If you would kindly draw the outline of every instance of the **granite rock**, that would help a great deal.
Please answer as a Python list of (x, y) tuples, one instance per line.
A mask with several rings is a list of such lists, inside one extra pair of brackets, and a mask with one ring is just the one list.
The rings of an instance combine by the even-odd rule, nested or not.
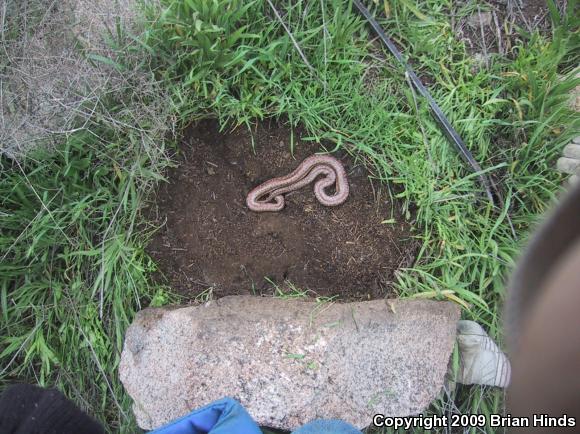
[(315, 418), (340, 418), (360, 428), (369, 425), (374, 414), (402, 416), (420, 413), (440, 393), (455, 340), (456, 326), (460, 313), (458, 306), (448, 302), (384, 300), (340, 304), (329, 302), (302, 301), (244, 296), (230, 296), (203, 305), (181, 308), (151, 308), (141, 311), (127, 331), (120, 366), (120, 378), (134, 402), (133, 409), (139, 425), (145, 429), (154, 429), (214, 400), (227, 396), (238, 399), (260, 425), (291, 430)]

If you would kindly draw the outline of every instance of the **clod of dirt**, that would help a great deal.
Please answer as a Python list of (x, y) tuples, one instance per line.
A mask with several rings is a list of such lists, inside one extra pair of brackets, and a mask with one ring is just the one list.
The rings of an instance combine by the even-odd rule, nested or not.
[(312, 290), (321, 295), (340, 295), (341, 299), (377, 298), (391, 294), (392, 280), (396, 269), (411, 265), (417, 244), (410, 234), (410, 226), (401, 214), (400, 207), (378, 183), (372, 185), (363, 166), (355, 166), (351, 158), (335, 154), (343, 163), (349, 177), (350, 196), (344, 205), (328, 208), (317, 202), (310, 186), (286, 195), (286, 207), (279, 213), (255, 213), (246, 208), (245, 197), (252, 188), (271, 178), (288, 174), (305, 158), (320, 150), (315, 144), (301, 141), (299, 131), (295, 136), (294, 156), (291, 152), (290, 131), (282, 127), (262, 125), (252, 133), (255, 145), (253, 151), (251, 134), (242, 127), (230, 134), (219, 133), (217, 123), (207, 121), (187, 130), (181, 148), (181, 163), (169, 175), (169, 182), (158, 190), (157, 219), (165, 223), (147, 248), (173, 288), (184, 295), (192, 297), (211, 286), (217, 295), (272, 292), (272, 285), (283, 285), (288, 282), (299, 288)]

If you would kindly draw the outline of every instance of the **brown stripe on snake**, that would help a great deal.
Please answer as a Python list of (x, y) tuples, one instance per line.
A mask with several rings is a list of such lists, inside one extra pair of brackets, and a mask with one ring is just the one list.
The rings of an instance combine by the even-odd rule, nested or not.
[[(323, 175), (314, 185), (314, 194), (318, 201), (325, 206), (336, 206), (345, 202), (349, 194), (349, 187), (345, 170), (342, 164), (336, 158), (326, 155), (314, 155), (307, 158), (292, 172), (286, 176), (274, 178), (256, 187), (247, 194), (246, 203), (249, 209), (256, 212), (274, 212), (282, 210), (285, 205), (284, 194), (301, 188), (313, 182), (318, 176)], [(323, 190), (335, 184), (335, 195), (329, 195)]]

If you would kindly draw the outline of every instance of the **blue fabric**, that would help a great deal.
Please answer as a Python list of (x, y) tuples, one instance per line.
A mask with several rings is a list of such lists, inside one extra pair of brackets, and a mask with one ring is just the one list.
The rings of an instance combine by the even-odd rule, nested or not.
[(204, 407), (193, 411), (187, 415), (172, 422), (156, 430), (150, 432), (150, 434), (260, 434), (262, 433), (258, 426), (247, 412), (236, 400), (229, 398), (223, 398)]
[(331, 419), (333, 420), (316, 420), (306, 424), (291, 433), (293, 434), (362, 434), (360, 431), (351, 425), (341, 420)]

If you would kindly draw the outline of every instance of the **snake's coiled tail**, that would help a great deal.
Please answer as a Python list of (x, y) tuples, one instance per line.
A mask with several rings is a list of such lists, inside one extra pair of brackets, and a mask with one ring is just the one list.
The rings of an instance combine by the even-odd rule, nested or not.
[[(336, 206), (345, 202), (349, 194), (349, 187), (345, 170), (342, 164), (336, 158), (326, 155), (315, 155), (305, 159), (293, 172), (285, 176), (272, 179), (258, 186), (249, 192), (246, 199), (246, 203), (249, 209), (256, 212), (274, 212), (282, 210), (285, 205), (284, 194), (301, 188), (313, 182), (318, 176), (323, 175), (314, 185), (314, 193), (318, 201), (325, 206)], [(325, 188), (335, 185), (335, 194), (329, 195), (325, 192)]]

